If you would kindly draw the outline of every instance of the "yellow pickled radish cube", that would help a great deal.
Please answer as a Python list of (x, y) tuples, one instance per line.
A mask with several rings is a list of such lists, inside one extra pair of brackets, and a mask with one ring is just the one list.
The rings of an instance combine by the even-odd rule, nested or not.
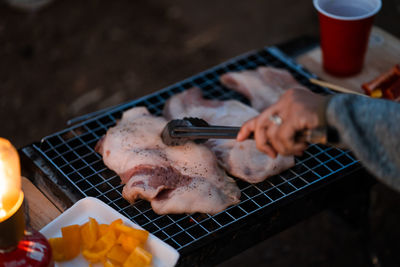
[(144, 230), (137, 229), (131, 228), (133, 230), (128, 234), (131, 236), (136, 239), (140, 241), (142, 245), (143, 244), (146, 243), (147, 240), (149, 235), (149, 232)]
[(150, 265), (152, 260), (152, 256), (151, 253), (150, 253), (144, 249), (138, 246), (135, 249), (128, 257), (126, 261), (124, 262), (123, 267), (145, 267)]
[(134, 228), (133, 228), (129, 226), (127, 226), (123, 224), (115, 224), (114, 226), (116, 230), (117, 230), (123, 233), (127, 233), (131, 232)]
[(99, 224), (98, 231), (100, 236), (101, 236), (105, 235), (108, 231), (110, 227), (109, 225), (105, 224)]
[(107, 251), (102, 251), (96, 252), (85, 249), (82, 252), (83, 257), (88, 261), (91, 263), (102, 262), (106, 260), (106, 255)]
[(133, 252), (133, 251), (140, 243), (140, 241), (136, 239), (135, 239), (129, 235), (125, 234), (120, 234), (119, 239), (118, 237), (117, 243), (121, 245), (123, 249), (129, 253)]
[(54, 261), (63, 261), (65, 260), (64, 249), (64, 243), (62, 238), (60, 237), (56, 237), (58, 238), (51, 238), (48, 240), (50, 245), (52, 249), (52, 254)]
[(117, 224), (116, 226), (115, 224), (115, 229), (121, 232), (122, 233), (127, 234), (134, 238), (135, 239), (139, 240), (141, 243), (145, 243), (147, 241), (149, 234), (149, 232), (144, 230), (137, 229), (121, 224)]
[(97, 221), (93, 218), (89, 218), (89, 221), (82, 226), (81, 226), (80, 230), (82, 239), (82, 244), (85, 249), (89, 249), (93, 247), (96, 242), (98, 238), (98, 229), (99, 227)]
[(152, 259), (152, 254), (143, 248), (139, 246), (137, 247), (136, 247), (134, 251), (139, 257), (140, 258), (144, 260), (147, 265), (149, 265), (151, 263)]
[(82, 254), (88, 261), (93, 262), (105, 261), (106, 255), (111, 248), (115, 245), (116, 241), (116, 237), (114, 231), (108, 231), (106, 234), (98, 239), (94, 245), (91, 249), (83, 249)]
[(118, 263), (123, 264), (126, 260), (129, 255), (129, 253), (124, 250), (121, 245), (114, 245), (107, 254), (107, 258)]
[(147, 266), (143, 260), (135, 258), (137, 257), (135, 256), (131, 257), (127, 257), (129, 258), (124, 262), (123, 267), (147, 267)]
[(71, 225), (61, 228), (62, 235), (64, 246), (64, 250), (65, 260), (68, 260), (73, 258), (77, 256), (80, 252), (81, 239), (80, 230), (80, 226), (78, 225)]
[(112, 246), (116, 243), (117, 239), (116, 235), (114, 231), (107, 231), (107, 233), (105, 235), (101, 236), (99, 240), (97, 241), (102, 241), (106, 243), (107, 245), (111, 245)]
[(111, 222), (110, 226), (111, 228), (115, 228), (116, 225), (122, 225), (123, 223), (122, 219), (118, 218), (120, 219), (117, 219), (112, 222)]
[(122, 267), (122, 265), (116, 262), (109, 259), (110, 260), (108, 260), (105, 262), (103, 264), (104, 267)]
[(105, 249), (101, 251), (96, 251), (84, 249), (82, 252), (83, 257), (88, 261), (91, 263), (105, 262), (107, 260), (106, 255), (108, 251), (109, 250)]
[(107, 251), (111, 249), (111, 247), (115, 245), (117, 240), (115, 235), (114, 231), (108, 231), (105, 235), (100, 237), (100, 239), (98, 239), (92, 249), (92, 250), (96, 252), (103, 251)]

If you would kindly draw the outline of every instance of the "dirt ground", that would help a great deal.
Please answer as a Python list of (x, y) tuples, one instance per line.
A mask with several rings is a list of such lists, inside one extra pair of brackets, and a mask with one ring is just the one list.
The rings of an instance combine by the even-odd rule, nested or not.
[[(302, 35), (318, 36), (317, 16), (310, 0), (247, 0), (189, 1), (179, 0), (117, 1), (95, 0), (55, 0), (41, 9), (27, 12), (9, 6), (4, 1), (0, 1), (0, 136), (7, 138), (18, 148), (39, 140), (43, 137), (66, 127), (66, 121), (74, 117), (128, 101), (158, 90), (247, 51), (283, 42)], [(361, 242), (344, 222), (328, 212), (324, 212), (275, 236), (220, 265), (220, 267), (239, 266), (368, 266), (369, 260), (360, 250)], [(373, 242), (376, 246), (381, 266), (400, 266), (400, 226), (400, 195), (380, 184), (373, 188), (372, 196), (371, 217)], [(374, 22), (400, 39), (400, 0), (385, 0), (381, 11)]]

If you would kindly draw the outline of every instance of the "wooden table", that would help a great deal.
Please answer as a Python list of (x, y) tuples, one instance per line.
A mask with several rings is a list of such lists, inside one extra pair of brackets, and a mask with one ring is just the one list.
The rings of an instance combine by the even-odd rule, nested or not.
[(42, 228), (62, 213), (63, 211), (58, 209), (42, 192), (37, 189), (37, 188), (31, 181), (24, 177), (22, 177), (22, 190), (24, 191), (25, 199), (25, 204), (27, 209), (28, 223), (33, 229), (39, 230)]
[[(400, 62), (400, 40), (375, 26), (372, 31), (370, 43), (366, 58), (366, 62), (363, 71), (359, 74), (355, 76), (346, 78), (338, 78), (330, 75), (323, 71), (321, 67), (321, 49), (318, 47), (300, 56), (295, 60), (312, 72), (316, 74), (322, 79), (335, 84), (357, 91), (362, 92), (360, 85), (364, 82), (368, 81), (391, 68), (395, 64)], [(39, 230), (63, 212), (58, 208), (27, 179), (23, 177), (22, 182), (23, 190), (25, 194), (25, 198), (29, 211), (29, 223), (34, 229)]]

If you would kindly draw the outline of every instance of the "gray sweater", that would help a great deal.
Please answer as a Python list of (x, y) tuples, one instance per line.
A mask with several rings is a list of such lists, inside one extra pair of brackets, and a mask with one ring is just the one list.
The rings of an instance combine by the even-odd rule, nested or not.
[(400, 192), (400, 104), (392, 101), (377, 99), (354, 95), (339, 94), (332, 97), (328, 104), (326, 112), (326, 117), (328, 125), (336, 129), (339, 135), (339, 145), (349, 148), (367, 169), (381, 181)]

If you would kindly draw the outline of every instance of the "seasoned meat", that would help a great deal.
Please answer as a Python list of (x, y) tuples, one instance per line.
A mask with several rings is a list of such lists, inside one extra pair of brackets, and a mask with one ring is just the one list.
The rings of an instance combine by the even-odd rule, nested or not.
[[(218, 159), (219, 164), (230, 174), (248, 182), (253, 183), (260, 182), (273, 175), (277, 174), (286, 169), (294, 165), (294, 158), (279, 156), (275, 159), (273, 159), (258, 150), (254, 140), (247, 140), (243, 142), (238, 142), (233, 139), (210, 139), (205, 144), (214, 152)], [(209, 124), (225, 126), (241, 126), (244, 122), (253, 117), (258, 115), (258, 112), (252, 108), (236, 100), (228, 100), (224, 101), (204, 99), (200, 88), (192, 88), (170, 98), (165, 105), (163, 112), (164, 116), (168, 119), (180, 119), (186, 117), (198, 117), (206, 120)]]
[(180, 213), (190, 213), (197, 212), (214, 214), (223, 210), (229, 206), (239, 202), (240, 191), (233, 179), (229, 178), (224, 171), (217, 165), (215, 156), (207, 147), (190, 142), (182, 146), (170, 147), (163, 144), (160, 135), (167, 122), (164, 118), (151, 115), (145, 107), (137, 107), (129, 110), (124, 113), (121, 120), (114, 127), (110, 128), (95, 149), (102, 155), (104, 163), (119, 175), (123, 184), (123, 197), (132, 203), (138, 198), (149, 200), (153, 209), (157, 214)]
[(259, 67), (254, 70), (246, 70), (235, 72), (229, 72), (221, 76), (220, 80), (223, 85), (240, 93), (249, 99), (253, 108), (261, 112), (266, 108), (276, 102), (279, 98), (287, 89), (297, 87), (302, 87), (287, 70), (270, 67)]

